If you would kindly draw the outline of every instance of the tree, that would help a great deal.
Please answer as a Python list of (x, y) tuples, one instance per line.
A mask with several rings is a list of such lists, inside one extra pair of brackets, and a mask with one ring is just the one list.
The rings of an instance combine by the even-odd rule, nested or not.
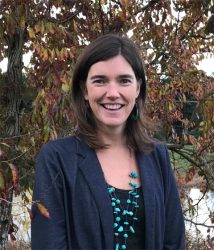
[[(122, 33), (129, 33), (132, 38), (140, 47), (145, 64), (148, 81), (148, 98), (147, 102), (148, 112), (154, 121), (162, 126), (161, 133), (156, 135), (163, 138), (174, 156), (179, 156), (189, 163), (190, 168), (181, 173), (180, 169), (176, 168), (178, 183), (183, 185), (197, 173), (204, 177), (203, 191), (213, 187), (214, 154), (213, 156), (214, 140), (213, 132), (214, 114), (213, 100), (214, 90), (213, 77), (209, 77), (196, 68), (197, 62), (205, 58), (205, 52), (211, 53), (214, 47), (213, 14), (214, 7), (212, 0), (197, 1), (193, 0), (186, 1), (182, 0), (164, 1), (158, 0), (93, 0), (89, 1), (57, 0), (42, 1), (22, 0), (2, 0), (0, 4), (0, 60), (8, 57), (8, 69), (6, 73), (1, 75), (0, 85), (1, 93), (1, 118), (0, 122), (1, 134), (0, 155), (1, 159), (0, 172), (0, 223), (1, 227), (0, 232), (0, 249), (6, 249), (8, 232), (13, 238), (14, 227), (11, 214), (12, 196), (18, 194), (23, 196), (27, 202), (26, 190), (32, 188), (35, 157), (41, 145), (49, 140), (68, 134), (72, 131), (72, 109), (70, 105), (70, 84), (72, 76), (72, 70), (79, 54), (84, 46), (100, 35), (111, 32)], [(23, 66), (23, 55), (31, 52), (31, 60), (28, 66)], [(194, 105), (188, 105), (194, 99)], [(173, 166), (177, 166), (175, 160)], [(185, 196), (182, 190), (181, 195)]]

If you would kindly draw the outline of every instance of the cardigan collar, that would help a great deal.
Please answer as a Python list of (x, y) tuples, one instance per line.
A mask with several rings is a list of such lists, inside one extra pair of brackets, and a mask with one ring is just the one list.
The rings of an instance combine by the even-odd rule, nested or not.
[(113, 234), (114, 236), (113, 227), (113, 216), (110, 195), (109, 197), (108, 191), (103, 172), (100, 165), (97, 157), (95, 151), (82, 141), (77, 138), (77, 153), (79, 157), (78, 166), (81, 170), (84, 175), (87, 182), (96, 202), (98, 208), (103, 229), (104, 239), (106, 249), (113, 249), (114, 239)]
[(152, 249), (154, 248), (155, 236), (155, 199), (154, 182), (152, 166), (152, 163), (149, 161), (152, 159), (143, 153), (138, 153), (137, 156), (137, 160), (141, 175), (141, 180), (143, 192), (144, 199), (145, 219), (145, 248), (148, 249)]

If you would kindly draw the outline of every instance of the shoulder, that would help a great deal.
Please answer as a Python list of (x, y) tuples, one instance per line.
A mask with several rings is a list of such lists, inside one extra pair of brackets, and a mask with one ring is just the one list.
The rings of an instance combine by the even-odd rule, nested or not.
[(48, 159), (50, 161), (54, 161), (57, 159), (62, 159), (60, 158), (68, 159), (70, 158), (71, 159), (75, 154), (77, 150), (77, 140), (78, 140), (75, 136), (72, 136), (68, 137), (60, 138), (56, 140), (50, 141), (42, 146), (41, 148), (38, 156), (37, 159), (38, 160), (42, 158), (44, 159)]
[(151, 153), (146, 156), (146, 157), (148, 160), (148, 162), (152, 162), (152, 164), (154, 167), (154, 169), (158, 170), (159, 173), (162, 173), (163, 176), (168, 176), (172, 170), (170, 159), (167, 147), (164, 143), (158, 142), (159, 143), (155, 143), (153, 149)]
[(157, 160), (162, 161), (168, 161), (169, 159), (169, 155), (167, 147), (164, 143), (158, 142), (157, 142), (153, 144), (153, 149), (148, 155), (148, 157), (156, 158)]
[(75, 136), (71, 136), (67, 137), (61, 138), (54, 140), (50, 141), (42, 146), (41, 151), (48, 153), (53, 152), (57, 153), (69, 151), (73, 150), (75, 148), (77, 139)]

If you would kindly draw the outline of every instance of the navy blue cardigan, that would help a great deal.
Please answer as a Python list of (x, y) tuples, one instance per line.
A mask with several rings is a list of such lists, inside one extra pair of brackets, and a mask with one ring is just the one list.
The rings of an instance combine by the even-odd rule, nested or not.
[[(50, 219), (42, 216), (34, 204), (32, 208), (33, 215), (32, 224), (32, 250), (44, 250), (80, 249), (84, 250), (95, 249), (113, 249), (113, 218), (111, 202), (107, 189), (103, 173), (95, 152), (82, 141), (75, 137), (69, 137), (50, 142), (43, 146), (37, 161), (35, 184), (33, 195), (33, 200), (42, 202), (48, 209), (50, 214)], [(150, 154), (145, 154), (141, 153), (137, 154), (137, 160), (140, 168), (142, 185), (144, 196), (145, 218), (145, 249), (168, 249), (172, 250), (185, 249), (185, 245), (184, 222), (176, 185), (172, 170), (170, 164), (168, 153), (165, 146), (158, 144)]]

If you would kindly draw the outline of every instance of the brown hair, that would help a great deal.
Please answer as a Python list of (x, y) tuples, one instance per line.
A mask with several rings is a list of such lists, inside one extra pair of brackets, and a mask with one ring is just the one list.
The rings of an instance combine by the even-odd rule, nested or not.
[(78, 59), (73, 74), (71, 91), (72, 95), (72, 101), (76, 122), (76, 127), (75, 134), (83, 138), (89, 146), (95, 149), (108, 146), (102, 143), (97, 137), (97, 133), (95, 121), (90, 109), (84, 98), (83, 92), (90, 67), (97, 62), (107, 60), (121, 54), (131, 66), (135, 74), (136, 78), (140, 83), (140, 93), (137, 99), (137, 105), (139, 112), (139, 118), (136, 120), (132, 118), (134, 112), (136, 112), (136, 106), (132, 111), (126, 123), (125, 132), (127, 140), (127, 145), (135, 151), (142, 151), (146, 152), (151, 151), (154, 141), (151, 137), (148, 136), (147, 131), (151, 129), (151, 123), (145, 114), (145, 110), (144, 106), (146, 97), (146, 81), (145, 72), (138, 48), (135, 45), (129, 38), (113, 34), (108, 34), (99, 37), (86, 47)]

